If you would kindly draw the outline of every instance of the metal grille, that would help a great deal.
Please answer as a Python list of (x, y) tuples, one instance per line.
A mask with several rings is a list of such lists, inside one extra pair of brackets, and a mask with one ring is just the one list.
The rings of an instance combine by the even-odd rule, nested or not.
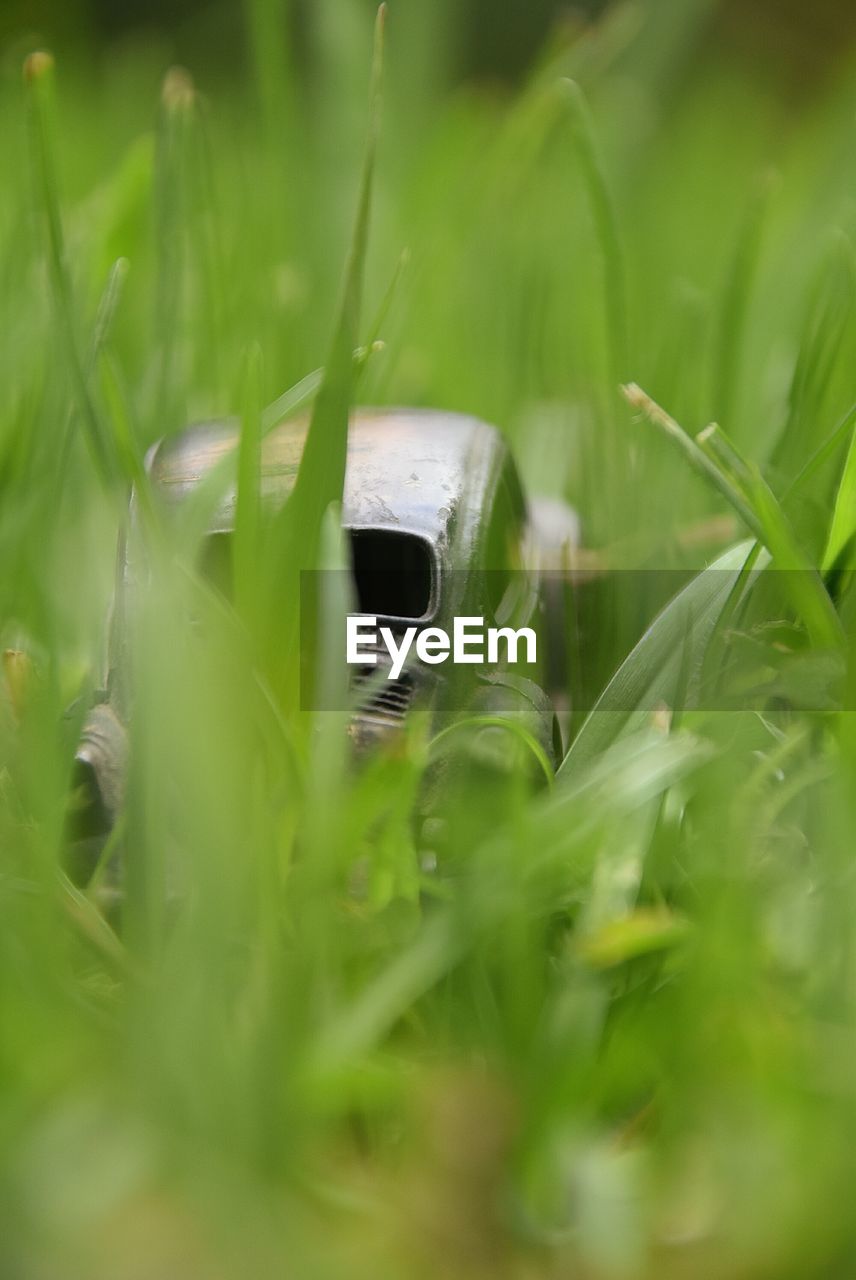
[(379, 673), (383, 668), (375, 667), (356, 668), (354, 675), (354, 686), (358, 691), (361, 686), (369, 685), (370, 689), (365, 698), (360, 700), (357, 707), (357, 714), (396, 721), (403, 720), (413, 700), (414, 689), (412, 677), (405, 673), (395, 680), (381, 678), (381, 682), (377, 684)]

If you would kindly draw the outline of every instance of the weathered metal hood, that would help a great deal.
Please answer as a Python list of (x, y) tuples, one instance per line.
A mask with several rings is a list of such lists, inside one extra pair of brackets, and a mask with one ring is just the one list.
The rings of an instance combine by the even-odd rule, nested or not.
[[(459, 510), (480, 512), (483, 495), (495, 477), (496, 453), (506, 448), (496, 429), (474, 418), (456, 414), (408, 409), (355, 410), (350, 421), (342, 522), (349, 527), (388, 526), (423, 534), (433, 542), (446, 540), (454, 517)], [(160, 443), (150, 457), (149, 468), (155, 487), (169, 504), (179, 504), (220, 463), (234, 453), (239, 431), (237, 419), (194, 425), (178, 436)], [(306, 416), (280, 425), (268, 433), (262, 442), (262, 499), (270, 506), (280, 505), (294, 487), (308, 425)], [(230, 477), (211, 525), (211, 532), (227, 532), (233, 527), (236, 499), (234, 477)]]

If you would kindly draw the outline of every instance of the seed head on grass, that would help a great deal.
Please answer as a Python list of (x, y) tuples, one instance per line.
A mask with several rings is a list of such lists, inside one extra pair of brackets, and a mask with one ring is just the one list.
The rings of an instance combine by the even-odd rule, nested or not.
[(196, 102), (196, 91), (192, 75), (187, 69), (181, 66), (174, 66), (167, 72), (163, 82), (161, 94), (162, 102), (167, 111), (174, 112), (180, 112), (192, 109)]
[(23, 64), (23, 75), (25, 83), (35, 83), (43, 80), (54, 72), (55, 62), (53, 55), (49, 52), (39, 50), (28, 55)]

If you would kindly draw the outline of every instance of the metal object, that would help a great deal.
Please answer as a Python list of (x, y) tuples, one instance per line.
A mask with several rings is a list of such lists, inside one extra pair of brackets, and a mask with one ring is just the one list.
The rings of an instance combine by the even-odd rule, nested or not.
[[(394, 629), (433, 625), (450, 629), (455, 616), (479, 616), (504, 627), (538, 626), (543, 609), (538, 568), (555, 560), (560, 542), (577, 538), (574, 513), (551, 510), (549, 521), (532, 522), (508, 445), (496, 428), (469, 416), (419, 409), (355, 410), (350, 424), (341, 520), (351, 540), (354, 586), (359, 609)], [(354, 685), (366, 691), (350, 724), (350, 735), (358, 750), (368, 749), (398, 731), (412, 706), (428, 706), (437, 728), (464, 714), (516, 722), (552, 764), (562, 749), (554, 710), (538, 679), (531, 680), (497, 666), (445, 669), (410, 663), (397, 680), (378, 680), (375, 666), (354, 670)], [(153, 447), (146, 461), (154, 492), (167, 509), (178, 509), (234, 452), (240, 435), (237, 420), (201, 423)], [(125, 765), (123, 721), (128, 714), (122, 690), (124, 600), (117, 598), (114, 608), (110, 705), (94, 708), (76, 756), (105, 813), (113, 818), (121, 804)], [(261, 452), (261, 500), (268, 512), (282, 505), (294, 487), (308, 424), (306, 418), (285, 422), (264, 436)], [(224, 484), (210, 520), (203, 554), (226, 541), (235, 524), (236, 492), (232, 478)], [(134, 573), (121, 549), (118, 597), (133, 585)]]

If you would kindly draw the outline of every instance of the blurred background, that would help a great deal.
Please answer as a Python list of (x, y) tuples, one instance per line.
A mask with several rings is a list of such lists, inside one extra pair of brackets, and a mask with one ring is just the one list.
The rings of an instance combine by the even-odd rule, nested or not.
[[(247, 66), (242, 5), (234, 0), (44, 0), (5, 0), (0, 15), (0, 39), (32, 39), (65, 49), (76, 47), (97, 60), (129, 41), (154, 42), (174, 59), (226, 75), (240, 76)], [(397, 24), (413, 24), (440, 33), (446, 52), (443, 67), (449, 79), (517, 83), (557, 29), (597, 20), (610, 5), (611, 0), (409, 0), (394, 7)], [(809, 6), (796, 0), (705, 0), (710, 18), (696, 35), (700, 53), (713, 51), (751, 59), (758, 74), (770, 73), (786, 93), (797, 94), (844, 58), (856, 34), (856, 12), (848, 0), (818, 0)], [(288, 5), (279, 0), (288, 37), (297, 53), (301, 75), (311, 79), (314, 53), (324, 19), (325, 0), (300, 0)], [(372, 0), (363, 0), (366, 13), (372, 13)]]

